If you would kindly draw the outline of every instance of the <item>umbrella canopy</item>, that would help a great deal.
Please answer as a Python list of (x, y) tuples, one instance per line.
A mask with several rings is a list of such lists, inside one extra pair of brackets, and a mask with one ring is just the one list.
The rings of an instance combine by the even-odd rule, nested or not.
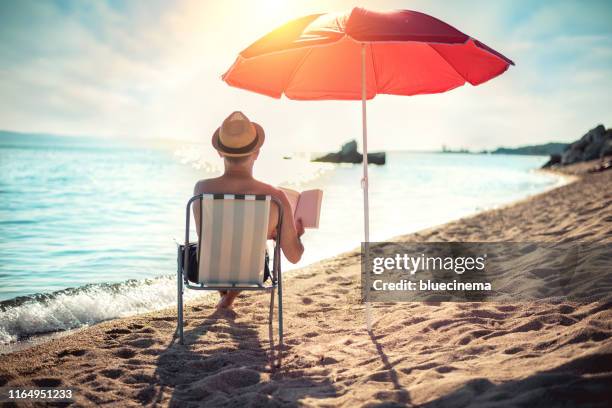
[(230, 85), (277, 98), (283, 95), (291, 99), (304, 100), (348, 99), (353, 100), (362, 99), (361, 79), (361, 46), (365, 44), (365, 64), (366, 100), (378, 94), (413, 95), (445, 92), (467, 83), (478, 85), (503, 73), (514, 62), (484, 44), (436, 18), (416, 11), (402, 10), (387, 12), (373, 11), (357, 7), (348, 13), (338, 14), (315, 14), (293, 20), (262, 37), (240, 53), (233, 65), (221, 78)]

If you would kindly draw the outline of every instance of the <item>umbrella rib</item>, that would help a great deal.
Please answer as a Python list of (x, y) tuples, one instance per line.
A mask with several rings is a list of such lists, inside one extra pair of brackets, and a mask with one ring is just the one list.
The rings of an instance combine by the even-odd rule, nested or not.
[(310, 54), (312, 50), (312, 48), (308, 48), (306, 52), (304, 54), (300, 61), (296, 66), (296, 67), (291, 74), (288, 80), (283, 89), (283, 93), (284, 93), (286, 97), (286, 91), (288, 87), (293, 80), (296, 74), (304, 63), (306, 59)]
[(432, 46), (431, 44), (427, 43), (427, 44), (441, 59), (445, 61), (447, 65), (451, 67), (462, 79), (463, 77), (464, 83), (469, 82), (466, 77), (462, 75), (440, 52), (433, 47)]
[(371, 42), (367, 45), (369, 45), (371, 58), (372, 62), (372, 68), (374, 80), (375, 90), (375, 96), (378, 92), (377, 75), (376, 69), (376, 66), (374, 58), (374, 49), (373, 45), (375, 45)]

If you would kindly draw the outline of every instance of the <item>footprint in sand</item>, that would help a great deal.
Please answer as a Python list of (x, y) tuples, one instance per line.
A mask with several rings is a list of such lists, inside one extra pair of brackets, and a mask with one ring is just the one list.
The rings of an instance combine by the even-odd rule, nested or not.
[(155, 378), (154, 377), (143, 372), (136, 372), (138, 373), (133, 373), (125, 377), (122, 381), (123, 383), (128, 384), (150, 384), (155, 382)]
[(156, 330), (152, 328), (148, 327), (146, 327), (142, 329), (137, 332), (140, 333), (151, 334), (156, 333)]
[(122, 348), (115, 352), (115, 356), (125, 359), (128, 359), (133, 357), (137, 354), (136, 353), (134, 350), (127, 348)]
[(536, 319), (534, 319), (534, 320), (518, 326), (514, 328), (509, 331), (511, 333), (517, 333), (531, 331), (537, 331), (541, 329), (544, 325), (543, 324), (540, 320)]
[(512, 347), (505, 350), (504, 351), (505, 354), (514, 354), (518, 353), (525, 350), (524, 349), (523, 347)]
[[(347, 294), (351, 292), (350, 290), (342, 288), (339, 288), (335, 289), (335, 292), (339, 294)], [(338, 298), (340, 297), (336, 294), (334, 294), (333, 296), (334, 298)]]
[(300, 344), (301, 343), (299, 339), (288, 339), (284, 341), (285, 345), (295, 346)]
[(111, 335), (116, 334), (118, 335), (123, 334), (127, 334), (131, 333), (131, 331), (127, 329), (123, 328), (115, 328), (113, 329), (112, 329), (105, 331), (105, 333)]
[(170, 321), (168, 322), (176, 321), (176, 316), (168, 316), (164, 317), (155, 317), (151, 318), (151, 321)]
[(421, 331), (426, 332), (427, 332), (431, 330), (437, 330), (445, 326), (451, 325), (452, 324), (458, 321), (459, 320), (453, 319), (442, 319), (431, 322)]
[(369, 376), (369, 379), (376, 382), (391, 382), (390, 372), (386, 371), (381, 371), (374, 373)]
[(50, 377), (47, 377), (43, 378), (36, 378), (31, 381), (36, 385), (36, 386), (46, 388), (54, 388), (59, 386), (62, 384), (62, 380), (58, 378)]
[(141, 338), (143, 339), (139, 339), (126, 343), (134, 347), (141, 348), (148, 348), (157, 343), (156, 342), (156, 341), (152, 339), (148, 338)]
[(161, 354), (163, 351), (163, 349), (153, 348), (149, 348), (151, 349), (146, 349), (142, 351), (142, 354), (153, 356), (157, 356)]
[(339, 362), (338, 360), (332, 357), (326, 356), (328, 357), (321, 356), (319, 363), (323, 365), (328, 365), (335, 364)]
[(570, 314), (574, 312), (576, 308), (570, 305), (560, 305), (559, 308), (559, 312), (563, 314)]
[(328, 306), (326, 307), (321, 307), (315, 310), (315, 312), (317, 312), (324, 313), (333, 311), (338, 310), (334, 307)]
[(100, 374), (106, 378), (115, 379), (119, 378), (125, 371), (122, 369), (106, 369), (100, 371)]
[(405, 374), (411, 374), (412, 371), (421, 370), (421, 371), (439, 367), (439, 364), (434, 362), (429, 362), (431, 363), (427, 363), (408, 368), (400, 368), (400, 371), (404, 373)]
[(597, 329), (590, 327), (582, 328), (572, 333), (564, 339), (563, 344), (569, 344), (584, 343), (589, 341), (593, 341), (598, 342), (606, 340), (610, 337), (610, 333)]
[(465, 336), (458, 341), (459, 346), (460, 345), (466, 345), (470, 343), (472, 341), (476, 339), (487, 335), (492, 333), (492, 330), (475, 330), (471, 332), (470, 332)]
[(466, 317), (478, 317), (488, 319), (499, 320), (503, 320), (508, 318), (508, 314), (506, 313), (499, 313), (491, 310), (485, 309), (475, 309), (470, 312), (466, 314)]
[(84, 377), (81, 381), (84, 383), (89, 383), (94, 381), (97, 379), (97, 375), (95, 373), (91, 373)]
[(58, 355), (59, 358), (63, 358), (68, 356), (72, 356), (79, 357), (85, 355), (87, 352), (87, 350), (81, 349), (68, 349), (61, 351)]
[(501, 305), (503, 306), (498, 306), (495, 308), (501, 312), (512, 312), (518, 310), (519, 308), (518, 306), (506, 305)]

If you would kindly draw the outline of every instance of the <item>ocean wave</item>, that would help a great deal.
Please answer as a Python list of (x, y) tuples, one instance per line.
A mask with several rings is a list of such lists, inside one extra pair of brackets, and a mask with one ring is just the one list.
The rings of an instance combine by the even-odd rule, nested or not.
[[(9, 344), (32, 336), (73, 329), (111, 319), (134, 315), (176, 305), (177, 292), (175, 276), (165, 276), (152, 279), (133, 280), (112, 284), (92, 284), (77, 288), (71, 288), (47, 294), (39, 294), (20, 297), (0, 303), (0, 344)], [(185, 300), (207, 295), (198, 291), (185, 291)]]

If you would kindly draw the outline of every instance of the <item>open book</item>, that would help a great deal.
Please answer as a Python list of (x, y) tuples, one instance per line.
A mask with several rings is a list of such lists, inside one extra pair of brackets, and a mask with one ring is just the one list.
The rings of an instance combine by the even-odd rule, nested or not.
[(300, 193), (294, 190), (284, 188), (280, 188), (286, 195), (291, 205), (295, 221), (301, 217), (304, 228), (318, 228), (319, 226), (320, 211), (322, 199), (323, 191), (319, 189), (307, 190)]

